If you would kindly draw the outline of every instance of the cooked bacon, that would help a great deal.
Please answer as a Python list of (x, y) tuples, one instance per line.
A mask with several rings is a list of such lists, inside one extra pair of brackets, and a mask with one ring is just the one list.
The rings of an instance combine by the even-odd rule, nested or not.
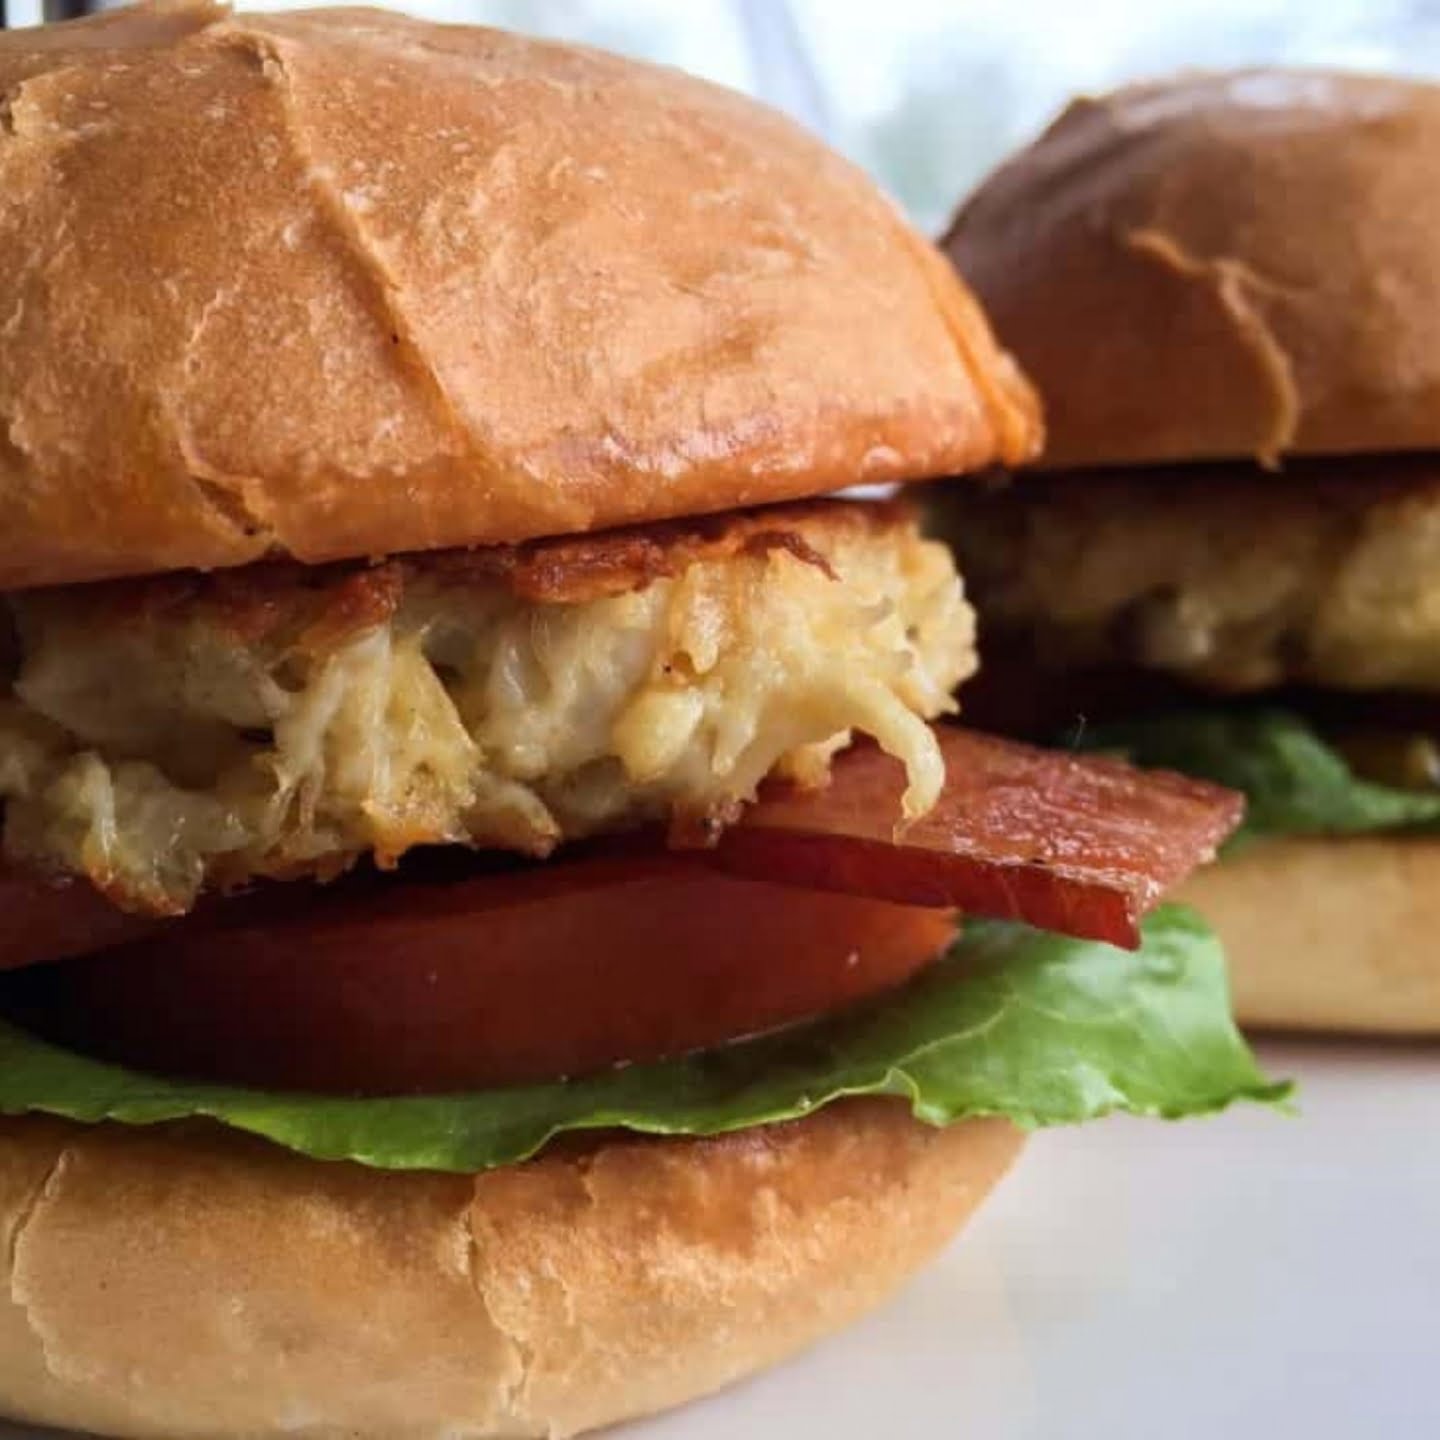
[(821, 546), (828, 537), (888, 533), (913, 522), (914, 509), (904, 500), (869, 501), (822, 499), (509, 545), (437, 551), (371, 562), (341, 562), (317, 567), (281, 559), (209, 574), (185, 571), (66, 588), (76, 604), (101, 604), (106, 614), (134, 628), (173, 623), (176, 617), (198, 618), (249, 645), (279, 633), (298, 634), (313, 648), (329, 648), (351, 635), (388, 622), (414, 587), (430, 580), (452, 589), (485, 589), (534, 603), (578, 604), (640, 590), (659, 579), (677, 575), (690, 565), (779, 550), (833, 577), (833, 566)]
[(1038, 928), (1135, 948), (1139, 942), (1139, 920), (1172, 887), (1213, 856), (1241, 819), (1244, 800), (1233, 792), (1168, 772), (1142, 771), (1102, 757), (1043, 750), (954, 727), (937, 727), (949, 777), (938, 807), (906, 828), (895, 829), (905, 773), (881, 751), (863, 745), (836, 759), (829, 788), (818, 793), (776, 787), (763, 796), (713, 850), (714, 861), (733, 873), (912, 904), (957, 907), (965, 913), (1021, 920)]
[[(772, 786), (708, 854), (714, 863), (738, 876), (895, 902), (1021, 920), (1041, 929), (1136, 947), (1139, 919), (1192, 870), (1209, 860), (1240, 819), (1243, 803), (1233, 792), (1167, 772), (1144, 772), (1102, 757), (1047, 751), (949, 726), (936, 727), (949, 777), (934, 811), (903, 829), (896, 828), (905, 781), (903, 767), (868, 744), (837, 757), (829, 787), (819, 792)], [(82, 954), (153, 934), (157, 923), (117, 911), (86, 883), (57, 884), (0, 866), (0, 969)], [(216, 900), (181, 926), (202, 928), (215, 919), (237, 920), (248, 905), (268, 903), (261, 897)], [(393, 902), (403, 904), (405, 866), (397, 878), (357, 881), (357, 888), (394, 887)], [(292, 897), (303, 906), (314, 893), (307, 886)], [(603, 848), (635, 849), (612, 838)]]

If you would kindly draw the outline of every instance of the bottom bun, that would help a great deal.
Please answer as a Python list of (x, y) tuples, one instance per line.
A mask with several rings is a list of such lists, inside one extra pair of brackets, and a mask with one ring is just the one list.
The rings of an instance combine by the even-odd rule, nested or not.
[(1192, 876), (1179, 896), (1202, 912), (1222, 937), (1229, 961), (1235, 1010), (1242, 1024), (1252, 1027), (1411, 1035), (1440, 1035), (1440, 838), (1384, 837), (1339, 839), (1299, 838), (1264, 841)]
[(0, 1409), (18, 1418), (118, 1436), (464, 1437), (566, 1435), (675, 1405), (777, 1361), (874, 1307), (935, 1252), (992, 1187), (1019, 1149), (1021, 1135), (1004, 1121), (973, 1121), (938, 1131), (915, 1122), (901, 1102), (858, 1101), (830, 1107), (803, 1121), (707, 1140), (607, 1139), (478, 1176), (385, 1172), (309, 1159), (202, 1124), (131, 1130), (29, 1118), (0, 1121), (0, 1238), (11, 1261), (9, 1304), (0, 1303)]

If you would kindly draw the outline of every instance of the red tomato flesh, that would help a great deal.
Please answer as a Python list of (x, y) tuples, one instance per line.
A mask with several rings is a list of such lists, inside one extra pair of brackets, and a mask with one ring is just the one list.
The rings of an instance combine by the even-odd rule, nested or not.
[(0, 971), (86, 953), (139, 938), (170, 922), (132, 915), (118, 909), (86, 879), (54, 880), (0, 864)]
[(164, 936), (57, 966), (46, 980), (65, 1038), (88, 1051), (155, 1072), (278, 1088), (377, 1094), (450, 1091), (552, 1079), (682, 1053), (825, 1014), (900, 984), (943, 951), (954, 934), (954, 912), (800, 889), (720, 874), (693, 858), (609, 856), (438, 883), (389, 881), (357, 893), (312, 892), (302, 904), (287, 896), (278, 907), (243, 901), (214, 925), (179, 927)]

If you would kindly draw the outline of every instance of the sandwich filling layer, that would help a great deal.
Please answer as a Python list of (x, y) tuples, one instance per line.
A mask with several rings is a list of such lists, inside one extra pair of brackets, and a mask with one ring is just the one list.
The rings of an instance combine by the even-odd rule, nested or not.
[(1433, 833), (1440, 825), (1440, 464), (1425, 454), (1296, 461), (1274, 474), (1241, 463), (1059, 473), (1020, 479), (991, 494), (946, 496), (944, 526), (960, 555), (977, 605), (987, 618), (986, 693), (972, 699), (982, 725), (1122, 755), (1137, 764), (1172, 769), (1242, 791), (1248, 799), (1243, 837)]
[(951, 690), (975, 668), (974, 619), (946, 548), (921, 538), (911, 514), (901, 506), (823, 503), (511, 548), (328, 567), (269, 566), (10, 595), (13, 651), (0, 695), (0, 782), (6, 855), (53, 870), (84, 874), (122, 907), (169, 915), (189, 910), (202, 888), (270, 876), (336, 873), (367, 852), (386, 865), (416, 844), (463, 843), (543, 855), (565, 840), (658, 820), (704, 829), (727, 822), (771, 772), (819, 785), (833, 755), (855, 731), (870, 735), (907, 767), (906, 815), (929, 809), (943, 786), (943, 763), (926, 721), (953, 708)]
[(1440, 467), (1431, 455), (1413, 458), (1367, 457), (1293, 464), (1282, 474), (1261, 473), (1248, 466), (1196, 465), (1140, 472), (1072, 472), (1022, 480), (995, 494), (954, 487), (944, 501), (948, 532), (989, 627), (1023, 638), (1043, 662), (1066, 670), (1089, 665), (1129, 665), (1226, 692), (1254, 692), (1291, 684), (1357, 691), (1397, 690), (1440, 693)]

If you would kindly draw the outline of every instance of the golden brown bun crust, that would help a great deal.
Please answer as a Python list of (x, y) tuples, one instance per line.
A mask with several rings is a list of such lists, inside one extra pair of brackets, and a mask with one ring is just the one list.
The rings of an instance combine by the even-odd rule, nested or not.
[(1021, 1138), (1005, 1121), (972, 1121), (941, 1132), (917, 1124), (899, 1102), (833, 1106), (802, 1122), (710, 1141), (615, 1141), (477, 1177), (388, 1173), (310, 1161), (217, 1129), (81, 1127), (38, 1119), (0, 1122), (0, 1238), (12, 1256), (8, 1305), (0, 1301), (0, 1412), (109, 1435), (159, 1437), (410, 1437), (563, 1435), (674, 1405), (778, 1360), (873, 1307), (943, 1244), (1010, 1163)]
[(989, 311), (997, 332), (1031, 374), (1047, 404), (1047, 467), (1245, 456), (1272, 462), (1284, 454), (1440, 448), (1440, 86), (1319, 71), (1260, 70), (1186, 76), (1073, 103), (1039, 140), (994, 172), (960, 209), (943, 244)]
[(909, 228), (867, 178), (785, 119), (746, 99), (671, 70), (485, 29), (439, 26), (363, 9), (241, 17), (199, 1), (0, 36), (0, 254), (24, 259), (0, 267), (0, 589), (180, 568), (240, 565), (272, 552), (311, 561), (523, 539), (806, 496), (856, 483), (921, 478), (1028, 458), (1040, 439), (1035, 398), (938, 252)]
[(1194, 875), (1178, 897), (1196, 906), (1219, 932), (1228, 953), (1237, 1017), (1249, 1027), (1440, 1036), (1440, 839), (1417, 837), (1368, 837), (1347, 839), (1303, 838), (1269, 840)]

